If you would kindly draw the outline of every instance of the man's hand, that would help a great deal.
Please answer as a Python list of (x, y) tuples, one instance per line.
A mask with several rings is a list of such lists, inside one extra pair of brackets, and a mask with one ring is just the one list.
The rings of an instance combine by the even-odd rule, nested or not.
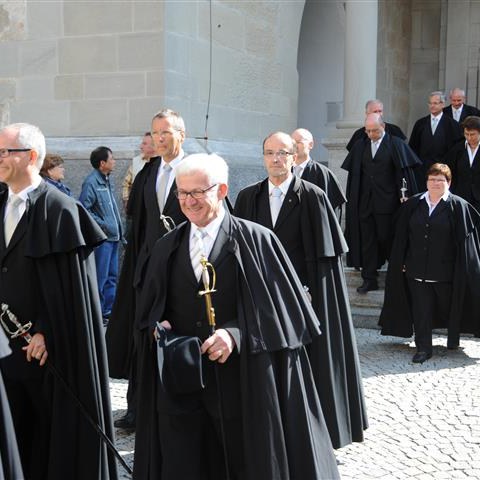
[(226, 329), (219, 329), (202, 344), (201, 349), (202, 354), (207, 353), (208, 357), (211, 361), (218, 361), (218, 363), (225, 363), (235, 347), (235, 344), (233, 339)]
[(45, 340), (44, 335), (40, 333), (35, 333), (32, 337), (31, 341), (28, 346), (22, 348), (26, 353), (27, 361), (31, 362), (32, 358), (40, 361), (39, 365), (43, 366), (46, 362), (48, 355), (45, 344)]

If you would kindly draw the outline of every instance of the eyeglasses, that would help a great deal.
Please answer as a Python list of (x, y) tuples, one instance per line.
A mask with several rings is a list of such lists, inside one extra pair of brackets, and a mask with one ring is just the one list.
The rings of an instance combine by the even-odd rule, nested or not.
[(293, 155), (293, 152), (289, 152), (282, 150), (281, 150), (277, 152), (270, 151), (266, 151), (264, 152), (264, 156), (268, 158), (273, 158), (277, 157), (282, 159), (286, 159), (287, 156), (292, 155)]
[(175, 190), (174, 193), (177, 199), (182, 200), (186, 200), (189, 195), (194, 199), (202, 199), (206, 197), (207, 192), (211, 190), (214, 187), (218, 185), (219, 184), (213, 184), (213, 185), (207, 188), (202, 190), (200, 189), (194, 190), (189, 192), (181, 190)]
[(27, 152), (32, 150), (33, 149), (25, 148), (19, 148), (15, 149), (3, 148), (4, 149), (0, 149), (0, 156), (1, 158), (5, 158), (9, 156), (11, 152)]
[(427, 181), (433, 183), (443, 183), (448, 181), (444, 178), (428, 178)]

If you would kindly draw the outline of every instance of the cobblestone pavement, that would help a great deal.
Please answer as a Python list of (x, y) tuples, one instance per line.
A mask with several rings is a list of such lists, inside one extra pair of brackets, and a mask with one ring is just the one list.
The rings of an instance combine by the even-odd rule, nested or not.
[[(370, 424), (365, 436), (365, 442), (351, 445), (337, 451), (337, 457), (341, 463), (339, 469), (343, 480), (396, 479), (436, 480), (441, 479), (480, 479), (480, 339), (462, 336), (460, 349), (456, 351), (446, 350), (446, 336), (434, 335), (434, 348), (433, 357), (422, 365), (412, 364), (411, 359), (415, 351), (412, 343), (393, 337), (382, 337), (377, 330), (356, 329)], [(115, 419), (124, 414), (126, 382), (111, 381), (111, 390)], [(133, 460), (134, 436), (118, 432), (117, 445), (129, 463)], [(130, 478), (121, 471), (121, 479)]]

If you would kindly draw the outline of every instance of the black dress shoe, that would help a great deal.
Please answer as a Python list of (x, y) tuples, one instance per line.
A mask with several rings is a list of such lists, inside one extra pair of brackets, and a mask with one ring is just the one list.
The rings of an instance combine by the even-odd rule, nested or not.
[(426, 360), (431, 358), (432, 357), (432, 353), (422, 352), (418, 352), (413, 356), (412, 361), (414, 363), (424, 363)]
[(136, 417), (134, 413), (132, 412), (128, 412), (125, 416), (118, 419), (114, 421), (114, 426), (117, 428), (128, 430), (135, 430), (136, 424)]
[(357, 292), (361, 294), (365, 294), (369, 291), (378, 290), (378, 284), (376, 280), (364, 280), (362, 285), (357, 288)]

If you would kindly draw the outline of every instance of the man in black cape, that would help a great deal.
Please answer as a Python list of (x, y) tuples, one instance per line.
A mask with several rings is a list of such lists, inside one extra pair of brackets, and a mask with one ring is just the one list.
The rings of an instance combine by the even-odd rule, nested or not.
[(297, 146), (297, 153), (293, 170), (294, 173), (303, 180), (310, 182), (317, 186), (326, 193), (331, 205), (336, 212), (340, 212), (344, 203), (346, 203), (346, 197), (336, 177), (330, 169), (320, 163), (315, 161), (310, 157), (310, 153), (314, 146), (314, 141), (311, 132), (302, 128), (298, 128), (291, 135)]
[(426, 186), (425, 182), (426, 174), (430, 166), (437, 162), (443, 162), (446, 154), (455, 144), (463, 139), (463, 134), (458, 122), (454, 120), (446, 114), (442, 113), (445, 105), (445, 95), (439, 91), (430, 92), (429, 99), (429, 108), (430, 114), (419, 119), (415, 123), (410, 136), (409, 145), (420, 159), (422, 163), (422, 168), (418, 170), (417, 182), (421, 191), (425, 190)]
[(388, 258), (393, 236), (393, 216), (400, 205), (403, 180), (404, 178), (407, 190), (406, 195), (410, 196), (418, 192), (414, 167), (420, 166), (420, 160), (404, 141), (387, 133), (382, 118), (376, 114), (367, 115), (365, 126), (368, 136), (367, 140), (358, 140), (341, 167), (349, 172), (346, 191), (347, 197), (345, 236), (348, 244), (347, 263), (349, 267), (362, 268), (363, 284), (357, 288), (358, 293), (365, 294), (369, 291), (378, 289), (377, 276), (377, 269), (381, 267)]
[(479, 151), (480, 141), (480, 117), (476, 116), (469, 116), (461, 123), (466, 141), (457, 143), (445, 156), (445, 162), (451, 170), (452, 176), (451, 192), (461, 197), (467, 201), (480, 211), (480, 155)]
[(126, 210), (127, 215), (131, 220), (131, 230), (126, 249), (115, 300), (106, 334), (108, 358), (111, 377), (129, 379), (127, 398), (128, 408), (125, 416), (115, 421), (115, 427), (130, 429), (135, 429), (136, 405), (136, 368), (133, 324), (135, 316), (136, 297), (142, 287), (146, 266), (155, 242), (174, 226), (186, 220), (173, 193), (176, 187), (172, 172), (165, 186), (161, 206), (158, 198), (161, 180), (165, 175), (164, 168), (167, 164), (173, 168), (181, 162), (184, 157), (182, 146), (185, 136), (185, 125), (183, 119), (178, 113), (168, 109), (164, 109), (155, 114), (152, 120), (152, 138), (157, 156), (152, 158), (137, 175), (133, 184)]
[[(226, 478), (220, 428), (223, 422), (230, 479), (338, 479), (337, 467), (304, 347), (320, 334), (317, 320), (285, 251), (274, 235), (263, 227), (231, 216), (222, 205), (227, 193), (228, 168), (224, 160), (215, 155), (198, 154), (187, 158), (176, 170), (177, 193), (182, 210), (190, 221), (181, 225), (158, 241), (152, 253), (142, 294), (137, 324), (141, 330), (139, 400), (142, 408), (138, 413), (134, 470), (134, 478), (142, 480), (188, 478), (215, 480)], [(206, 381), (205, 389), (182, 395), (175, 394), (158, 373), (157, 356), (152, 333), (156, 321), (178, 335), (198, 336), (201, 340)], [(205, 301), (197, 292), (204, 289), (200, 274), (195, 275), (198, 265), (197, 251), (202, 251), (216, 271), (216, 292), (211, 295), (218, 327), (212, 335), (207, 323)], [(219, 391), (223, 405), (223, 416), (218, 405)]]
[[(243, 189), (239, 194), (235, 205), (234, 214), (241, 218), (259, 223), (275, 233), (285, 249), (301, 281), (311, 298), (313, 307), (319, 320), (322, 335), (314, 339), (308, 350), (316, 384), (326, 422), (334, 448), (340, 448), (354, 441), (363, 441), (363, 431), (368, 425), (360, 368), (341, 256), (348, 250), (341, 229), (326, 195), (321, 189), (292, 175), (290, 169), (295, 157), (295, 143), (289, 135), (278, 131), (264, 140), (264, 161), (269, 177), (263, 181)], [(275, 184), (284, 190), (282, 205), (277, 220), (273, 222), (269, 191)]]
[[(3, 382), (2, 376), (0, 371), (0, 480), (15, 480), (24, 478), (14, 429), (8, 400)], [(0, 328), (0, 359), (12, 354), (8, 344), (8, 340), (2, 328)]]
[[(422, 312), (427, 309), (426, 288), (444, 289), (434, 303), (440, 311), (427, 312), (431, 328), (448, 328), (448, 336), (447, 347), (453, 349), (459, 347), (459, 333), (473, 333), (476, 337), (480, 336), (480, 297), (477, 292), (480, 281), (480, 245), (479, 238), (480, 214), (465, 200), (448, 192), (448, 186), (446, 194), (428, 216), (425, 194), (417, 194), (406, 202), (400, 209), (396, 223), (395, 236), (386, 279), (385, 298), (379, 322), (382, 335), (388, 335), (409, 338), (413, 333), (414, 317), (420, 313), (412, 307), (412, 296), (410, 282), (422, 289)], [(418, 351), (422, 351), (426, 354), (421, 358), (416, 354), (413, 361), (419, 364), (431, 357), (431, 337), (426, 347), (418, 344), (418, 340), (425, 342), (424, 338), (418, 339), (419, 332), (415, 332)], [(435, 163), (430, 170), (432, 177), (447, 168), (447, 175), (451, 175), (447, 166)], [(414, 258), (408, 254), (412, 247), (410, 241), (422, 242), (415, 248), (421, 253)], [(422, 211), (422, 207), (426, 212), (426, 220), (421, 224), (412, 222)], [(421, 282), (425, 275), (429, 283)], [(432, 260), (429, 267), (428, 256)], [(426, 254), (421, 255), (422, 247)], [(414, 270), (423, 270), (423, 274)], [(416, 234), (418, 239), (412, 238)]]
[(117, 476), (115, 459), (59, 381), (44, 365), (47, 360), (52, 362), (97, 424), (113, 439), (110, 398), (101, 312), (96, 280), (93, 248), (106, 238), (91, 217), (79, 203), (43, 181), (39, 175), (45, 152), (45, 138), (37, 127), (27, 124), (12, 124), (0, 130), (1, 179), (10, 187), (0, 194), (0, 210), (5, 222), (0, 222), (0, 298), (23, 324), (31, 322), (32, 341), (28, 346), (21, 337), (11, 340), (12, 355), (0, 361), (1, 370), (10, 404), (25, 478), (46, 480), (87, 479), (115, 480)]
[[(377, 99), (375, 99), (366, 101), (365, 112), (366, 116), (374, 113), (384, 117), (383, 107), (383, 103)], [(350, 152), (355, 144), (359, 140), (367, 140), (368, 137), (363, 126), (355, 131), (348, 143), (346, 149)], [(406, 136), (400, 128), (394, 124), (389, 123), (385, 121), (385, 131), (391, 135), (399, 138), (402, 140), (406, 140)]]

